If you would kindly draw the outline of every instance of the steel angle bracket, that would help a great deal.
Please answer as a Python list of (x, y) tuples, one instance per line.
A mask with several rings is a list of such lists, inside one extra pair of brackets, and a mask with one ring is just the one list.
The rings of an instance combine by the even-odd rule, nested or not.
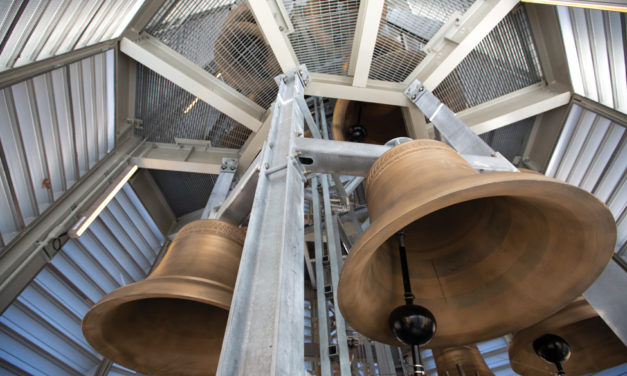
[(405, 94), (411, 102), (415, 104), (438, 130), (450, 145), (458, 151), (466, 161), (470, 163), (473, 167), (481, 172), (494, 171), (507, 171), (518, 172), (518, 169), (499, 153), (495, 151), (477, 135), (465, 124), (445, 105), (430, 91), (418, 80), (414, 80), (405, 91)]

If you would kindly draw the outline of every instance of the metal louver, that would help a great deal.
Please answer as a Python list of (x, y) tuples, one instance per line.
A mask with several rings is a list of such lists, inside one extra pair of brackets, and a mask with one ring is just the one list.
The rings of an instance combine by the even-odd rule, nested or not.
[[(120, 286), (143, 279), (150, 270), (165, 239), (128, 183), (115, 197), (92, 225), (80, 238), (71, 240), (64, 245), (61, 250), (2, 314), (0, 320), (0, 374), (61, 375), (85, 375), (95, 371), (103, 360), (101, 355), (91, 348), (83, 337), (81, 329), (81, 319), (90, 307), (107, 293)], [(136, 373), (115, 365), (110, 370), (109, 375), (130, 375)]]
[(617, 223), (618, 236), (616, 248), (618, 255), (627, 261), (627, 136), (625, 130), (626, 124), (618, 122), (574, 103), (571, 108), (546, 171), (546, 175), (575, 185), (592, 193), (609, 207)]
[(574, 92), (623, 113), (627, 113), (627, 70), (626, 66), (627, 52), (625, 48), (627, 20), (625, 13), (558, 6), (557, 11)]

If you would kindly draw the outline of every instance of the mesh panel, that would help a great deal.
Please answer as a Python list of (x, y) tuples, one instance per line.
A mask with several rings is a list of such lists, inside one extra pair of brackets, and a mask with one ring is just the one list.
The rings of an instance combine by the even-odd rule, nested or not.
[(306, 64), (309, 71), (330, 74), (347, 75), (348, 67), (359, 8), (359, 0), (314, 0), (302, 1), (284, 0), (285, 6), (289, 13), (295, 32), (288, 36), (300, 63)]
[(136, 117), (143, 121), (143, 127), (136, 131), (138, 136), (145, 137), (148, 141), (174, 143), (174, 137), (204, 140), (210, 140), (213, 146), (219, 147), (240, 148), (251, 133), (249, 129), (182, 89), (178, 86), (142, 65), (138, 63), (136, 98)]
[(204, 208), (217, 178), (217, 175), (191, 173), (174, 171), (154, 170), (150, 170), (151, 174), (177, 218), (191, 212)]
[(464, 12), (471, 6), (474, 0), (440, 0), (436, 1), (428, 0), (387, 0), (380, 25), (369, 78), (379, 80), (398, 82), (404, 81), (417, 65), (421, 62), (424, 55), (422, 51), (425, 45), (455, 11)]
[(202, 1), (194, 0), (168, 0), (147, 26), (145, 31), (204, 69), (251, 99), (264, 108), (268, 108), (276, 96), (278, 89), (273, 77), (281, 73), (280, 67), (257, 25), (248, 5), (241, 1), (217, 0)]
[(505, 157), (506, 157), (511, 163), (516, 156), (522, 156), (527, 141), (532, 130), (535, 119), (535, 117), (531, 117), (517, 122), (501, 128), (496, 129), (490, 132), (480, 135), (481, 138), (496, 151), (500, 152)]
[(455, 112), (469, 108), (523, 88), (541, 81), (542, 73), (531, 33), (528, 19), (524, 7), (518, 7), (499, 23), (484, 39), (455, 69), (434, 91), (434, 94)]

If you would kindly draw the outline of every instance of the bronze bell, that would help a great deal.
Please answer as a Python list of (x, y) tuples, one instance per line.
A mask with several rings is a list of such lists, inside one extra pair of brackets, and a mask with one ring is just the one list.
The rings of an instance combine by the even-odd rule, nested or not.
[(580, 297), (560, 311), (536, 324), (515, 333), (508, 349), (511, 367), (516, 373), (523, 375), (550, 375), (555, 373), (555, 366), (545, 361), (536, 355), (531, 343), (537, 338), (545, 334), (553, 334), (561, 337), (566, 340), (572, 350), (571, 357), (561, 365), (568, 376), (574, 376), (595, 373), (627, 362), (627, 347), (623, 343), (605, 323), (591, 306), (586, 302), (584, 298)]
[(225, 22), (215, 44), (215, 59), (217, 70), (227, 83), (253, 100), (276, 88), (274, 77), (281, 73), (280, 68), (274, 54), (271, 49), (266, 43), (263, 34), (247, 4), (243, 4), (232, 11)]
[(162, 261), (145, 280), (121, 287), (111, 292), (88, 311), (82, 322), (83, 333), (92, 347), (112, 361), (142, 373), (158, 375), (215, 375), (245, 236), (244, 230), (220, 220), (198, 220), (186, 225), (179, 231)]
[(438, 331), (429, 346), (454, 346), (482, 341), (521, 329), (552, 314), (581, 294), (598, 276), (611, 257), (616, 241), (616, 226), (611, 213), (603, 203), (586, 191), (539, 174), (504, 172), (479, 174), (454, 150), (441, 142), (430, 140), (416, 140), (398, 145), (385, 153), (374, 163), (367, 176), (366, 193), (371, 223), (353, 246), (342, 270), (338, 290), (338, 304), (347, 322), (355, 329), (369, 338), (392, 345), (400, 345), (387, 325), (390, 312), (404, 302), (396, 233), (404, 228), (410, 277), (416, 304), (430, 309), (438, 323)]
[[(370, 103), (338, 99), (334, 108), (332, 124), (334, 139), (340, 141), (349, 141), (383, 145), (391, 139), (408, 136), (401, 107), (377, 103)], [(386, 62), (400, 60), (407, 62), (396, 69), (410, 70), (401, 74), (408, 75), (424, 56), (422, 51), (410, 51), (401, 49), (400, 43), (391, 38), (378, 37), (376, 51), (383, 53), (374, 58), (372, 62), (371, 73), (376, 74), (390, 69)]]
[(446, 347), (442, 347), (432, 348), (433, 355), (436, 365), (438, 376), (494, 376), (485, 362), (476, 345), (462, 345), (464, 346)]

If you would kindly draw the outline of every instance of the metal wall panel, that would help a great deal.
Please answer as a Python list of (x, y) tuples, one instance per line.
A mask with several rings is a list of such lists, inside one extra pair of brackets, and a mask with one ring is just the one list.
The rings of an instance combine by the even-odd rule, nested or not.
[(623, 113), (627, 113), (627, 72), (626, 65), (627, 53), (625, 49), (626, 37), (625, 30), (627, 23), (627, 16), (623, 13), (571, 7), (558, 6), (557, 11), (574, 92)]
[(91, 1), (75, 0), (15, 0), (2, 2), (0, 6), (0, 39), (4, 48), (0, 48), (0, 71), (65, 53), (101, 42), (117, 38), (128, 24), (145, 0), (95, 0)]
[[(98, 218), (80, 238), (70, 240), (43, 270), (36, 277), (0, 317), (0, 374), (63, 375), (86, 375), (95, 370), (102, 360), (102, 356), (89, 346), (82, 334), (81, 321), (89, 308), (114, 288), (145, 278), (165, 240), (130, 186), (126, 184)], [(111, 375), (130, 375), (136, 373), (114, 365)], [(118, 241), (119, 233), (125, 233), (125, 242)], [(135, 237), (141, 237), (137, 242), (130, 242)]]
[(49, 72), (0, 90), (0, 156), (2, 160), (2, 170), (0, 196), (0, 207), (4, 208), (0, 214), (0, 237), (4, 246), (57, 200), (82, 176), (108, 153), (114, 146), (114, 51), (110, 50)]

